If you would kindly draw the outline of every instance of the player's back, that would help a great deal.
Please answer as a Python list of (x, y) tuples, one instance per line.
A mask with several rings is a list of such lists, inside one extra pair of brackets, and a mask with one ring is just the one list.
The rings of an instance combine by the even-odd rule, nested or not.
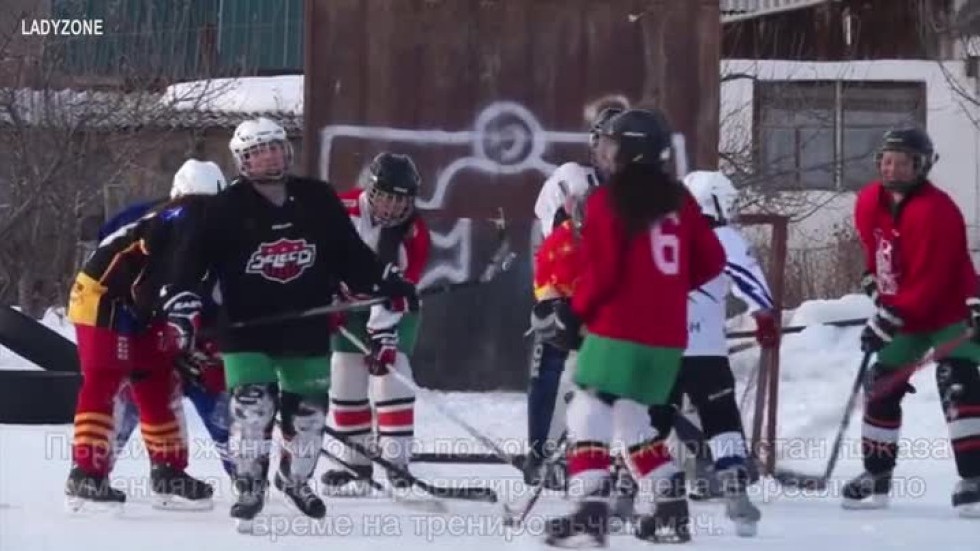
[(121, 226), (102, 240), (81, 268), (71, 292), (68, 316), (72, 322), (109, 328), (117, 324), (121, 308), (128, 310), (129, 315), (144, 322), (154, 314), (167, 266), (171, 260), (170, 249), (175, 224), (192, 208), (190, 197), (158, 205), (136, 220)]
[(689, 292), (719, 274), (724, 266), (724, 253), (715, 235), (703, 218), (693, 199), (687, 195), (679, 211), (666, 215), (642, 234), (627, 238), (624, 227), (613, 210), (608, 193), (609, 188), (603, 187), (589, 198), (583, 233), (582, 261), (588, 266), (578, 284), (575, 298), (576, 310), (587, 313), (588, 330), (604, 336), (636, 342), (651, 346), (684, 347), (687, 342), (687, 301)]

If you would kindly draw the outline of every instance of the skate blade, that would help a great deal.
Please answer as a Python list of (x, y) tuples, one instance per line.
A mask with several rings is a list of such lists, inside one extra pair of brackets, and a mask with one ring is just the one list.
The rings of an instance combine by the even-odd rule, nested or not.
[(248, 535), (254, 535), (254, 528), (253, 519), (235, 519), (235, 526), (236, 530), (239, 534)]
[(553, 547), (574, 549), (593, 548), (598, 548), (607, 547), (607, 542), (599, 536), (589, 534), (579, 533), (564, 538), (560, 538), (552, 536), (546, 537), (545, 544)]
[(153, 509), (169, 511), (210, 511), (215, 507), (212, 498), (206, 498), (198, 500), (192, 500), (178, 496), (161, 494), (155, 494), (152, 505)]
[(976, 503), (974, 504), (968, 504), (957, 506), (956, 510), (958, 514), (961, 518), (974, 519), (980, 519), (980, 503)]
[(321, 492), (324, 496), (339, 498), (356, 498), (371, 497), (375, 494), (375, 490), (369, 484), (362, 482), (351, 482), (342, 486), (335, 486), (323, 485)]
[(877, 494), (869, 498), (862, 500), (857, 500), (844, 498), (841, 503), (842, 508), (849, 510), (874, 510), (887, 508), (889, 504), (889, 495)]
[(124, 512), (124, 502), (106, 502), (94, 501), (76, 497), (66, 496), (64, 505), (67, 512), (74, 514), (103, 514), (113, 516), (121, 516)]
[(736, 534), (740, 537), (755, 537), (757, 534), (757, 522), (748, 520), (734, 520)]

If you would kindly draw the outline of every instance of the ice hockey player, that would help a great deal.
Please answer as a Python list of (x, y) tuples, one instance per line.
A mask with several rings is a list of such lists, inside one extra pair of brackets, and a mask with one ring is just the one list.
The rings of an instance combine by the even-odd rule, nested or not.
[[(564, 489), (564, 464), (544, 461), (554, 452), (564, 428), (565, 392), (560, 390), (560, 382), (570, 380), (562, 374), (569, 353), (542, 339), (536, 337), (533, 348), (529, 381), (528, 404), (528, 452), (524, 466), (524, 480), (529, 485), (544, 483), (548, 489)], [(534, 211), (540, 225), (543, 238), (547, 241), (554, 230), (568, 221), (573, 213), (568, 212), (569, 206), (583, 204), (586, 195), (600, 184), (602, 171), (599, 166), (568, 162), (559, 166), (544, 183), (535, 204)], [(542, 241), (541, 247), (554, 250), (548, 253), (537, 252), (534, 292), (536, 301), (551, 299), (559, 295), (568, 296), (572, 283), (565, 281), (554, 281), (555, 274), (551, 273), (551, 268), (563, 264), (542, 259), (542, 254), (551, 255), (559, 254), (571, 246), (566, 239), (571, 233), (567, 227), (558, 239), (559, 244), (546, 246)], [(626, 108), (620, 105), (609, 105), (593, 116), (589, 136), (590, 151), (593, 156), (599, 128), (611, 118)]]
[[(223, 370), (212, 340), (198, 342), (194, 355), (178, 355), (176, 372), (180, 377), (180, 386), (183, 391), (174, 398), (175, 414), (182, 416), (181, 397), (186, 396), (192, 403), (210, 436), (223, 467), (231, 477), (234, 473), (234, 466), (228, 455), (228, 395), (225, 391)], [(190, 194), (215, 194), (227, 185), (220, 168), (213, 162), (188, 159), (175, 174), (169, 197), (173, 199)], [(138, 410), (133, 398), (132, 385), (125, 379), (114, 404), (114, 423), (116, 428), (115, 457), (124, 448), (139, 422)], [(167, 203), (170, 199), (157, 199), (134, 204), (121, 211), (100, 228), (100, 240), (124, 226), (135, 222), (155, 208)]]
[[(749, 456), (739, 410), (735, 397), (735, 380), (730, 366), (725, 332), (726, 300), (729, 289), (746, 304), (756, 323), (756, 338), (761, 347), (772, 347), (778, 343), (777, 325), (773, 302), (764, 274), (742, 234), (729, 223), (733, 220), (737, 190), (723, 173), (716, 171), (695, 171), (685, 175), (684, 182), (725, 250), (726, 262), (724, 273), (702, 285), (691, 293), (688, 304), (688, 342), (670, 404), (651, 408), (651, 417), (661, 437), (665, 438), (674, 424), (684, 394), (688, 396), (700, 419), (703, 436), (713, 460), (713, 472), (709, 474), (716, 479), (726, 503), (727, 514), (736, 524), (739, 535), (752, 536), (761, 513), (748, 499), (746, 489), (749, 482)], [(715, 482), (710, 478), (695, 481), (697, 485)]]
[(581, 241), (581, 272), (570, 304), (566, 301), (553, 301), (556, 319), (573, 335), (581, 323), (588, 329), (578, 354), (575, 394), (567, 408), (569, 493), (578, 499), (578, 509), (573, 514), (546, 522), (546, 543), (562, 547), (577, 543), (605, 546), (607, 542), (610, 486), (610, 447), (626, 449), (626, 462), (639, 484), (641, 497), (657, 502), (653, 514), (641, 516), (635, 534), (641, 539), (657, 542), (684, 542), (690, 540), (690, 521), (682, 473), (674, 466), (665, 444), (655, 444), (656, 434), (650, 423), (648, 407), (667, 403), (687, 340), (687, 294), (723, 272), (725, 258), (722, 246), (677, 176), (672, 133), (664, 116), (658, 111), (630, 109), (614, 117), (602, 129), (596, 155), (613, 160), (616, 168), (607, 183), (597, 189), (587, 201)]
[(219, 191), (225, 180), (218, 175), (203, 181), (196, 181), (193, 189), (182, 190), (180, 195), (106, 236), (82, 267), (71, 290), (68, 317), (75, 326), (83, 380), (76, 409), (73, 446), (73, 465), (66, 487), (68, 506), (77, 510), (87, 502), (118, 504), (125, 502), (126, 494), (109, 486), (108, 476), (114, 462), (114, 401), (127, 378), (131, 384), (133, 398), (139, 411), (140, 428), (151, 463), (151, 488), (160, 507), (207, 509), (211, 507), (212, 487), (186, 474), (188, 455), (182, 408), (176, 397), (179, 393), (174, 364), (176, 354), (166, 346), (163, 336), (166, 323), (159, 314), (159, 292), (168, 265), (172, 262), (174, 237), (183, 230), (187, 212), (201, 208), (202, 202)]
[(912, 127), (888, 130), (874, 159), (881, 180), (871, 182), (859, 192), (855, 208), (855, 226), (863, 248), (869, 275), (866, 288), (877, 297), (877, 311), (864, 328), (861, 339), (863, 352), (877, 354), (867, 380), (861, 447), (865, 471), (842, 488), (845, 508), (879, 508), (887, 505), (898, 448), (898, 438), (902, 420), (901, 400), (915, 389), (907, 383), (911, 373), (900, 368), (920, 359), (929, 348), (949, 341), (964, 333), (968, 325), (974, 330), (974, 337), (937, 362), (936, 382), (946, 419), (958, 474), (962, 477), (953, 492), (952, 505), (965, 515), (980, 515), (980, 337), (976, 336), (980, 319), (980, 300), (977, 296), (977, 277), (968, 251), (966, 226), (960, 210), (948, 195), (927, 179), (937, 157), (930, 136), (921, 129)]
[(395, 265), (385, 265), (360, 238), (335, 191), (327, 182), (290, 175), (293, 152), (283, 128), (268, 118), (246, 120), (235, 129), (229, 145), (240, 176), (228, 189), (214, 197), (203, 216), (195, 217), (188, 231), (180, 235), (178, 250), (184, 262), (176, 264), (164, 292), (164, 306), (174, 338), (182, 350), (193, 350), (203, 310), (203, 276), (209, 272), (216, 278), (221, 294), (221, 312), (228, 320), (218, 338), (231, 400), (232, 434), (230, 446), (235, 463), (237, 500), (229, 510), (241, 531), (251, 531), (251, 521), (262, 509), (266, 499), (272, 428), (277, 411), (281, 416), (281, 431), (285, 440), (280, 467), (273, 478), (276, 486), (302, 514), (319, 519), (326, 514), (324, 503), (309, 485), (321, 449), (330, 382), (329, 341), (324, 335), (328, 320), (323, 317), (299, 315), (292, 321), (251, 325), (261, 317), (298, 313), (331, 303), (343, 283), (355, 294), (372, 294), (417, 308), (417, 295), (414, 285), (403, 278)]
[[(384, 304), (374, 306), (369, 313), (349, 313), (343, 326), (372, 349), (367, 356), (342, 333), (334, 333), (332, 344), (330, 403), (333, 427), (351, 441), (368, 447), (373, 425), (377, 426), (377, 445), (384, 458), (405, 469), (409, 463), (414, 432), (414, 391), (390, 374), (391, 369), (412, 378), (409, 356), (415, 345), (419, 321), (417, 313), (404, 313), (404, 308), (393, 310)], [(397, 265), (408, 280), (417, 284), (428, 261), (431, 240), (428, 228), (414, 207), (421, 181), (420, 175), (412, 159), (406, 155), (384, 152), (377, 155), (370, 164), (366, 189), (356, 188), (340, 195), (353, 223), (361, 237), (382, 260)], [(364, 481), (372, 476), (373, 468), (367, 458), (346, 447), (339, 455), (355, 472), (345, 469), (330, 469), (321, 476), (326, 492), (337, 495), (363, 495), (371, 489)], [(410, 487), (409, 483), (388, 470), (388, 481), (396, 488)], [(369, 398), (369, 383), (372, 388), (374, 416)]]

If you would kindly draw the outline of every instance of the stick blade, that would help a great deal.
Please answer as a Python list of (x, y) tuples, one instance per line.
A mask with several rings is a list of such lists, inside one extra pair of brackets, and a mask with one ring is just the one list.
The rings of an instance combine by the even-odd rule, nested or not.
[(824, 476), (802, 473), (795, 471), (783, 469), (776, 469), (772, 477), (782, 486), (792, 487), (807, 490), (818, 491), (826, 489), (827, 485), (827, 480)]

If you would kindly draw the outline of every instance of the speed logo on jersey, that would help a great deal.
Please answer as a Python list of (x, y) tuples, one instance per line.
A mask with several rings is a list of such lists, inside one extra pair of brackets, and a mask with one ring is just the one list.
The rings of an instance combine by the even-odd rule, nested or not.
[(274, 242), (260, 244), (257, 250), (252, 253), (246, 267), (247, 273), (260, 275), (268, 280), (284, 284), (296, 279), (308, 268), (314, 264), (316, 257), (316, 246), (303, 239), (294, 240), (282, 238)]

